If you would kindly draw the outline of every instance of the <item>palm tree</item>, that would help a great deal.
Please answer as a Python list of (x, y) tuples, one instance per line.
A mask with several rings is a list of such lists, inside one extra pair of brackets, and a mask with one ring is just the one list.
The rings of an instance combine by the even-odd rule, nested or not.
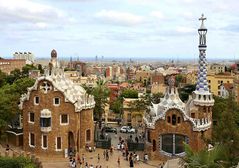
[(93, 89), (93, 87), (88, 86), (85, 84), (80, 85), (85, 89), (87, 96), (87, 102), (88, 104), (89, 95), (92, 95)]
[(95, 117), (99, 123), (99, 126), (101, 129), (102, 115), (104, 113), (105, 107), (108, 102), (108, 98), (110, 93), (110, 91), (107, 87), (105, 82), (101, 79), (97, 81), (97, 86), (94, 88), (93, 89), (92, 93), (94, 96), (95, 103), (94, 114)]
[(224, 168), (227, 164), (227, 158), (225, 153), (225, 149), (223, 146), (219, 145), (215, 146), (213, 149), (209, 150), (205, 149), (198, 152), (194, 152), (189, 146), (190, 145), (185, 144), (185, 147), (186, 157), (183, 159), (186, 164), (188, 168)]

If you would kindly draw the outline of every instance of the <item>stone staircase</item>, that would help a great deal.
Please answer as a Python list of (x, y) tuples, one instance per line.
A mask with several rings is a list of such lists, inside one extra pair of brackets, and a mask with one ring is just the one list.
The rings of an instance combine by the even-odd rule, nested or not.
[(182, 164), (182, 160), (179, 158), (175, 158), (177, 159), (171, 159), (166, 162), (163, 168), (184, 168), (184, 164)]

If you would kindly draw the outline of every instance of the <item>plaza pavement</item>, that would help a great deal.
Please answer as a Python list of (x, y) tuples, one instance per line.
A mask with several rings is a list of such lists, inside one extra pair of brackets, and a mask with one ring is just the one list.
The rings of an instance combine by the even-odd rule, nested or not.
[[(84, 153), (86, 159), (85, 162), (86, 163), (87, 161), (88, 165), (91, 165), (91, 163), (94, 167), (95, 168), (96, 165), (100, 166), (101, 164), (102, 168), (129, 168), (129, 162), (125, 160), (125, 159), (122, 155), (121, 151), (114, 150), (113, 154), (111, 156), (109, 153), (109, 160), (107, 161), (104, 159), (103, 154), (104, 149), (96, 149), (96, 151), (94, 152), (83, 152), (79, 155), (82, 156), (82, 153)], [(68, 168), (69, 166), (69, 159), (67, 158), (53, 158), (47, 157), (49, 158), (41, 158), (42, 163), (44, 168)], [(147, 164), (140, 161), (140, 162), (135, 164), (134, 167), (137, 168), (152, 168), (159, 167), (160, 161), (148, 161), (148, 163)], [(118, 157), (120, 157), (120, 166), (118, 166), (117, 159), (118, 161)], [(100, 160), (98, 164), (98, 161), (98, 152), (100, 155)], [(80, 166), (78, 163), (77, 167), (79, 168)], [(84, 165), (83, 168), (85, 168)]]

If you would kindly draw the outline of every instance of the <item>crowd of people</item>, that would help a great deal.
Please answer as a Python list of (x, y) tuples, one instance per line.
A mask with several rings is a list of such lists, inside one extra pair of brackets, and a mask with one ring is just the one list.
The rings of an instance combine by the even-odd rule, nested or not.
[[(93, 157), (89, 159), (86, 160), (86, 158), (85, 154), (79, 154), (74, 158), (75, 157), (70, 157), (70, 167), (75, 168), (73, 167), (86, 168), (101, 168), (104, 166), (104, 168), (108, 168), (108, 166), (104, 165), (101, 159), (107, 162), (114, 154), (115, 153), (117, 160), (116, 160), (118, 167), (122, 167), (121, 163), (121, 159), (125, 160), (127, 161), (130, 168), (134, 168), (136, 164), (139, 164), (140, 160), (140, 155), (135, 152), (129, 152), (129, 150), (127, 144), (127, 140), (130, 139), (132, 140), (132, 134), (128, 139), (124, 139), (120, 136), (118, 137), (116, 133), (116, 141), (118, 138), (118, 143), (115, 148), (113, 146), (109, 149), (104, 149), (102, 153), (98, 153), (91, 155), (95, 157)], [(86, 152), (96, 152), (96, 146), (92, 147), (91, 147), (87, 145), (86, 148)], [(149, 159), (149, 157), (147, 153), (146, 153), (142, 156), (141, 160), (143, 160), (146, 164)], [(137, 134), (140, 136), (136, 136), (134, 140), (137, 143), (143, 139), (143, 137), (141, 134)], [(90, 159), (96, 159), (97, 157), (97, 164), (95, 161), (93, 166), (92, 162), (94, 161)]]

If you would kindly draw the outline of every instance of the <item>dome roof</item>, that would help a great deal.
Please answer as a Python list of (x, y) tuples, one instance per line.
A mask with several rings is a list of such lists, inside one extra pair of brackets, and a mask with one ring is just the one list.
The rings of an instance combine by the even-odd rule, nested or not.
[(57, 53), (55, 49), (54, 48), (51, 52), (51, 57), (54, 58), (52, 57), (56, 58), (57, 57)]

